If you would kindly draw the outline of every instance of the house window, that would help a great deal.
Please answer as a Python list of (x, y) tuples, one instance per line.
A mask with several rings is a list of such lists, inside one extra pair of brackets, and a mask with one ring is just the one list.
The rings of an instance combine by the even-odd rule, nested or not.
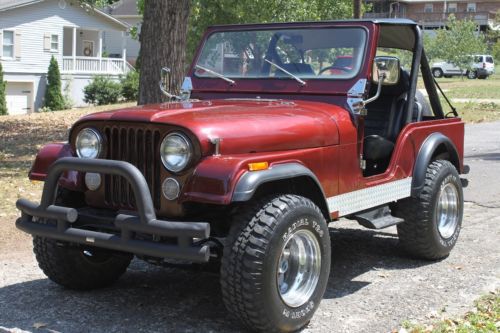
[(448, 6), (448, 13), (456, 13), (457, 11), (457, 3), (449, 3)]
[(14, 56), (14, 32), (12, 31), (5, 31), (4, 29), (3, 34), (3, 57), (6, 58), (13, 58)]
[(467, 6), (467, 12), (476, 12), (476, 3), (468, 3)]
[(51, 35), (51, 51), (57, 52), (59, 50), (59, 46), (58, 35)]
[(433, 4), (425, 4), (424, 11), (424, 13), (432, 13), (433, 11)]

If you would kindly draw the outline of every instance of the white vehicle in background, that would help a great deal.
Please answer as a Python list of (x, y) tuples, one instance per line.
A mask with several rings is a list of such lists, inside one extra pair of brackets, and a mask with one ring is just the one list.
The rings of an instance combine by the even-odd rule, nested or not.
[(493, 57), (490, 55), (473, 55), (473, 63), (470, 70), (462, 70), (459, 68), (448, 62), (439, 62), (433, 63), (431, 67), (433, 76), (437, 78), (443, 77), (448, 78), (454, 76), (459, 76), (466, 75), (470, 79), (486, 79), (490, 75), (494, 74), (494, 69), (495, 67)]

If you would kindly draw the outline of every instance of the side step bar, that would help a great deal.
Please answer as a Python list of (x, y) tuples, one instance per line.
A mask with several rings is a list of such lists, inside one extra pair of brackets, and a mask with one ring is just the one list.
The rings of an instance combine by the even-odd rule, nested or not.
[(404, 222), (404, 219), (392, 216), (390, 208), (386, 205), (371, 209), (360, 212), (351, 216), (351, 218), (358, 221), (358, 223), (367, 228), (374, 229), (381, 229), (385, 228)]

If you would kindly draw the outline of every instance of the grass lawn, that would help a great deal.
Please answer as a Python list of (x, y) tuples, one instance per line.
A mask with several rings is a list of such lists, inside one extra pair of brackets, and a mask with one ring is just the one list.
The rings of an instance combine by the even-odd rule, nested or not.
[(495, 333), (500, 331), (500, 295), (498, 290), (497, 292), (483, 297), (476, 301), (474, 309), (466, 314), (462, 319), (444, 319), (429, 325), (424, 325), (407, 322), (403, 323), (403, 328), (398, 332), (417, 333)]
[(31, 183), (27, 176), (27, 172), (31, 166), (38, 150), (48, 142), (67, 141), (68, 132), (73, 123), (79, 118), (85, 114), (135, 105), (129, 102), (128, 104), (93, 107), (81, 109), (16, 116), (0, 116), (0, 246), (1, 250), (3, 244), (7, 244), (14, 240), (28, 237), (11, 226), (18, 213), (14, 203), (18, 198), (23, 197), (36, 201), (40, 201), (42, 182)]

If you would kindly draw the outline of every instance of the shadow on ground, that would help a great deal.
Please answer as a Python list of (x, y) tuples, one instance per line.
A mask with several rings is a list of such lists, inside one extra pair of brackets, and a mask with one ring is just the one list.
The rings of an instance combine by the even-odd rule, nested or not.
[[(134, 261), (125, 276), (111, 288), (88, 292), (77, 292), (65, 290), (46, 279), (40, 279), (8, 286), (0, 289), (0, 326), (33, 330), (34, 323), (44, 323), (48, 329), (64, 332), (81, 332), (85, 331), (100, 332), (210, 332), (237, 332), (242, 330), (238, 323), (230, 319), (221, 299), (221, 293), (217, 274), (154, 267), (139, 261)], [(331, 274), (325, 298), (339, 298), (356, 292), (371, 282), (358, 280), (361, 274), (374, 269), (389, 270), (405, 269), (422, 266), (429, 263), (410, 259), (400, 252), (395, 234), (377, 231), (354, 229), (336, 229), (331, 231), (333, 259)]]

